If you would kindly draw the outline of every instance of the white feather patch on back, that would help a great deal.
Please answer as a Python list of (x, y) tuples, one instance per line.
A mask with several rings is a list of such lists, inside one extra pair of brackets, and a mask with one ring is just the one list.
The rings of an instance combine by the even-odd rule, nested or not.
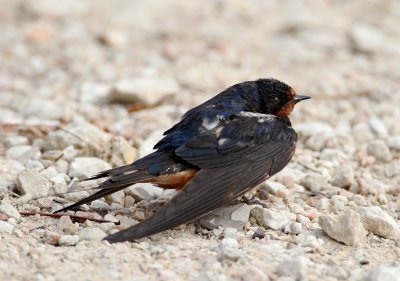
[(219, 119), (215, 118), (216, 119), (212, 119), (204, 118), (202, 122), (202, 126), (206, 129), (209, 130), (211, 130), (218, 126), (219, 122)]
[(252, 112), (241, 111), (239, 114), (239, 116), (248, 117), (253, 117), (257, 118), (257, 122), (262, 123), (276, 119), (276, 116), (269, 114), (256, 113)]
[(211, 130), (217, 127), (222, 119), (223, 121), (224, 119), (224, 117), (219, 115), (214, 118), (208, 119), (210, 118), (204, 118), (202, 121), (202, 125), (205, 129), (210, 130)]

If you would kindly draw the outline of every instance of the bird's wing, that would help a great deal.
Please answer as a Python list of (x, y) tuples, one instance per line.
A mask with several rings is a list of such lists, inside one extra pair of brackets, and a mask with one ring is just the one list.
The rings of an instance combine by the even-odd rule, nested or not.
[(267, 178), (283, 169), (290, 160), (294, 153), (297, 137), (295, 132), (281, 119), (269, 116), (264, 117), (239, 115), (232, 120), (228, 120), (212, 132), (208, 131), (201, 133), (176, 150), (177, 155), (192, 164), (202, 168), (186, 185), (183, 190), (179, 193), (150, 218), (130, 228), (104, 238), (111, 243), (137, 239), (163, 231), (198, 218), (230, 202)]

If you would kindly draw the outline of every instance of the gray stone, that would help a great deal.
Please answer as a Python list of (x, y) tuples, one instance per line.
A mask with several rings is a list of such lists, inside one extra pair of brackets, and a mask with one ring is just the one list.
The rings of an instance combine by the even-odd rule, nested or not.
[(162, 189), (151, 184), (145, 183), (141, 183), (133, 186), (129, 187), (124, 190), (125, 194), (128, 195), (132, 196), (135, 200), (140, 201), (145, 200), (150, 201), (155, 199), (161, 196), (163, 192), (163, 190)]
[(0, 221), (0, 233), (3, 234), (11, 234), (13, 231), (14, 227), (13, 225), (9, 223), (4, 221)]
[(17, 145), (19, 146), (14, 146), (10, 148), (6, 151), (6, 157), (10, 159), (19, 160), (24, 159), (22, 160), (33, 159), (38, 160), (40, 157), (40, 152), (39, 152), (31, 146), (29, 145)]
[(304, 247), (310, 247), (314, 249), (318, 249), (325, 242), (321, 239), (318, 239), (317, 237), (313, 235), (309, 235), (301, 233), (299, 235), (295, 236), (294, 237), (294, 241), (295, 243)]
[(138, 78), (127, 80), (122, 80), (116, 83), (116, 84), (110, 92), (109, 95), (110, 100), (114, 102), (129, 103), (140, 103), (146, 106), (154, 106), (161, 103), (171, 99), (176, 92), (177, 92), (179, 88), (177, 83), (170, 78), (164, 77), (166, 78), (160, 77), (155, 78), (147, 77)]
[(59, 173), (61, 173), (65, 175), (65, 177), (68, 172), (69, 168), (69, 164), (66, 160), (62, 159), (59, 159), (57, 162), (53, 163), (53, 165)]
[(217, 252), (218, 254), (218, 259), (221, 261), (227, 260), (236, 261), (240, 259), (245, 257), (244, 253), (238, 248), (238, 241), (232, 238), (225, 238), (219, 243)]
[(289, 224), (289, 229), (291, 234), (296, 235), (301, 233), (302, 231), (302, 224), (297, 222), (293, 222)]
[(125, 229), (130, 227), (138, 223), (138, 221), (127, 216), (119, 215), (117, 215), (115, 216), (118, 221), (119, 221), (121, 226)]
[(62, 195), (62, 194), (67, 192), (68, 191), (68, 187), (65, 177), (66, 179), (66, 175), (64, 174), (57, 174), (57, 175), (49, 179), (51, 183), (52, 181), (54, 193), (57, 195), (58, 194)]
[(101, 230), (105, 232), (106, 233), (111, 233), (109, 232), (115, 228), (115, 224), (113, 223), (101, 223), (99, 226)]
[(389, 162), (385, 167), (385, 173), (386, 177), (391, 178), (395, 176), (400, 174), (400, 160), (396, 160)]
[(368, 124), (364, 123), (359, 123), (355, 125), (352, 130), (352, 137), (359, 143), (366, 143), (374, 139), (374, 136)]
[(44, 151), (41, 158), (45, 160), (51, 160), (53, 162), (59, 159), (63, 156), (63, 151), (61, 150), (48, 150)]
[(361, 221), (367, 231), (374, 233), (376, 235), (386, 238), (395, 240), (400, 238), (400, 230), (398, 225), (394, 219), (386, 212), (376, 205), (372, 207), (361, 207), (357, 210), (361, 216)]
[(6, 148), (15, 147), (13, 146), (28, 145), (29, 143), (29, 141), (27, 137), (23, 136), (10, 136), (5, 139), (4, 144)]
[(239, 272), (238, 273), (239, 280), (259, 281), (270, 281), (270, 279), (267, 274), (262, 271), (262, 270), (255, 266), (250, 266), (246, 268), (244, 268)]
[(0, 213), (7, 215), (9, 217), (10, 217), (14, 218), (18, 220), (22, 217), (21, 216), (17, 209), (13, 206), (11, 204), (5, 203), (0, 205)]
[(53, 167), (51, 166), (49, 167), (44, 170), (40, 172), (40, 176), (41, 175), (50, 180), (53, 176), (54, 177), (58, 175), (58, 171)]
[(215, 229), (220, 226), (225, 227), (229, 227), (238, 229), (242, 229), (248, 222), (251, 210), (256, 206), (252, 206), (245, 204), (238, 204), (232, 206), (224, 207), (220, 208), (205, 216), (200, 219), (200, 225), (205, 228), (210, 229)]
[(59, 241), (59, 245), (62, 246), (72, 246), (76, 245), (79, 241), (79, 239), (80, 239), (78, 235), (65, 235), (61, 237), (60, 237)]
[(317, 132), (311, 136), (306, 140), (305, 145), (306, 147), (316, 151), (319, 151), (323, 149), (328, 141), (332, 136), (332, 134), (331, 133), (321, 132)]
[(79, 236), (80, 240), (100, 240), (104, 238), (107, 234), (104, 232), (98, 227), (86, 227), (78, 232), (77, 235)]
[(223, 229), (223, 237), (226, 238), (232, 238), (236, 240), (238, 237), (238, 230), (236, 228), (226, 227), (224, 228)]
[(120, 166), (125, 165), (131, 163), (136, 159), (137, 155), (137, 150), (128, 143), (123, 137), (118, 136), (116, 137), (112, 137), (106, 145), (105, 149), (105, 153), (104, 159), (113, 166)]
[(124, 191), (119, 191), (105, 197), (105, 201), (109, 204), (112, 205), (110, 204), (116, 203), (122, 206), (123, 205), (124, 205), (125, 194)]
[(361, 223), (359, 214), (351, 210), (347, 210), (339, 215), (334, 215), (330, 216), (324, 215), (320, 216), (318, 222), (319, 224), (326, 234), (335, 240), (343, 243), (347, 245), (353, 245), (360, 241), (366, 234), (366, 232)]
[(28, 159), (24, 164), (27, 169), (32, 170), (38, 172), (40, 172), (44, 170), (45, 168), (43, 164), (43, 163), (38, 160), (36, 160)]
[(279, 182), (270, 181), (266, 181), (265, 184), (266, 184), (266, 188), (269, 194), (275, 195), (284, 190), (286, 190), (286, 186)]
[(306, 137), (310, 137), (313, 135), (324, 134), (329, 135), (333, 135), (334, 132), (332, 127), (329, 124), (321, 122), (306, 122), (308, 123), (297, 124), (296, 126), (296, 130), (299, 134), (304, 136)]
[(276, 230), (281, 230), (286, 224), (290, 223), (290, 221), (286, 215), (282, 213), (275, 211), (263, 208), (257, 206), (251, 210), (251, 216), (253, 216), (256, 220), (259, 225), (264, 227), (265, 228)]
[(331, 204), (329, 199), (325, 197), (322, 197), (317, 201), (316, 208), (321, 211), (323, 210), (327, 210), (329, 209)]
[[(110, 140), (111, 136), (93, 125), (88, 123), (82, 122), (76, 122), (66, 126), (62, 129), (55, 131), (49, 133), (48, 137), (44, 146), (48, 150), (53, 149), (59, 150), (63, 150), (68, 147), (72, 146), (77, 149), (84, 151), (85, 155), (93, 156), (103, 152), (108, 141)], [(64, 155), (67, 159), (67, 155)]]
[(383, 42), (383, 37), (380, 31), (373, 26), (363, 25), (356, 25), (350, 30), (349, 35), (349, 39), (353, 49), (357, 52), (366, 53), (368, 54), (377, 51), (379, 51), (382, 46)]
[(15, 183), (16, 180), (18, 175), (25, 169), (23, 165), (17, 161), (13, 160), (4, 159), (0, 159), (0, 189), (2, 188), (6, 188), (10, 185)]
[(302, 185), (308, 189), (314, 192), (319, 192), (325, 188), (326, 188), (328, 184), (327, 179), (323, 176), (319, 174), (315, 173), (310, 173), (312, 174), (308, 174), (302, 181)]
[(340, 266), (339, 265), (337, 266), (328, 265), (326, 269), (326, 275), (329, 276), (335, 277), (338, 280), (348, 280), (348, 274), (345, 269), (344, 269)]
[(110, 214), (106, 214), (104, 217), (104, 221), (105, 220), (115, 223), (118, 223), (119, 221), (114, 215)]
[(370, 118), (368, 123), (371, 128), (378, 136), (383, 137), (387, 137), (388, 133), (388, 132), (382, 120), (375, 116)]
[(385, 162), (389, 162), (392, 158), (392, 155), (387, 145), (381, 140), (375, 140), (377, 141), (370, 142), (367, 147), (367, 152), (368, 154), (373, 156), (379, 161)]
[(338, 187), (345, 188), (350, 186), (354, 181), (354, 173), (353, 168), (349, 165), (342, 165), (344, 166), (340, 166), (336, 167), (335, 172), (332, 179), (331, 180), (331, 184)]
[(400, 151), (400, 136), (393, 136), (395, 137), (391, 137), (387, 140), (387, 144), (389, 148), (393, 150)]
[(306, 270), (311, 262), (305, 257), (295, 257), (293, 258), (287, 258), (280, 262), (277, 268), (277, 274), (280, 276), (289, 276), (293, 277), (297, 280), (301, 280), (305, 277), (306, 273)]
[(92, 157), (78, 157), (73, 160), (73, 161), (70, 166), (69, 176), (72, 178), (84, 179), (88, 177), (92, 176), (102, 171), (106, 170), (111, 169), (111, 165), (106, 162), (98, 158)]
[(334, 211), (338, 211), (343, 210), (348, 203), (348, 199), (344, 196), (340, 195), (333, 195), (330, 200), (331, 204), (331, 210)]
[(366, 277), (366, 281), (400, 281), (400, 266), (393, 266), (379, 265), (377, 266), (371, 270), (367, 278)]
[(111, 210), (111, 209), (110, 205), (105, 202), (101, 200), (95, 200), (93, 201), (92, 201), (90, 205), (91, 205), (92, 208), (96, 209)]
[(18, 200), (23, 202), (33, 198), (44, 197), (48, 195), (51, 187), (52, 186), (50, 181), (36, 172), (26, 169), (19, 174), (18, 179), (18, 183), (17, 187), (19, 192), (24, 195), (18, 199)]

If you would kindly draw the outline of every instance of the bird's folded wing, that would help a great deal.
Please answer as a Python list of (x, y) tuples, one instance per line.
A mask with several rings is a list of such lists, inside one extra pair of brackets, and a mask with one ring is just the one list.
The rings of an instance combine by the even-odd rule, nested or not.
[[(196, 147), (197, 140), (193, 140), (177, 150), (177, 155), (192, 164), (200, 166), (201, 169), (186, 186), (183, 190), (151, 217), (140, 223), (128, 229), (106, 237), (109, 242), (118, 242), (137, 239), (163, 231), (198, 218), (227, 203), (238, 197), (270, 176), (281, 170), (290, 160), (294, 152), (296, 139), (295, 132), (290, 128), (281, 124), (254, 123), (254, 120), (245, 119), (240, 122), (226, 124), (218, 136), (209, 134), (209, 138), (199, 134), (198, 138), (208, 139), (209, 144), (202, 143)], [(245, 126), (243, 122), (247, 122), (247, 129), (241, 135), (239, 126)], [(228, 146), (218, 140), (228, 138), (232, 141)], [(272, 127), (278, 130), (273, 135), (265, 136)], [(250, 131), (258, 128), (259, 132), (250, 139)], [(260, 127), (265, 127), (262, 131)], [(281, 128), (277, 128), (278, 124)]]

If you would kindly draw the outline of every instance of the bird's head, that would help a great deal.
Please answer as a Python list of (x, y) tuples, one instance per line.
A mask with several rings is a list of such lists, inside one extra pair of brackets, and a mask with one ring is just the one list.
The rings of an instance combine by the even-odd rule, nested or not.
[(274, 79), (269, 78), (267, 79), (260, 79), (256, 81), (257, 85), (258, 91), (261, 95), (263, 102), (263, 113), (268, 114), (272, 114), (281, 117), (287, 117), (293, 110), (295, 105), (300, 101), (312, 98), (308, 96), (297, 95), (295, 91), (291, 87), (284, 83)]

